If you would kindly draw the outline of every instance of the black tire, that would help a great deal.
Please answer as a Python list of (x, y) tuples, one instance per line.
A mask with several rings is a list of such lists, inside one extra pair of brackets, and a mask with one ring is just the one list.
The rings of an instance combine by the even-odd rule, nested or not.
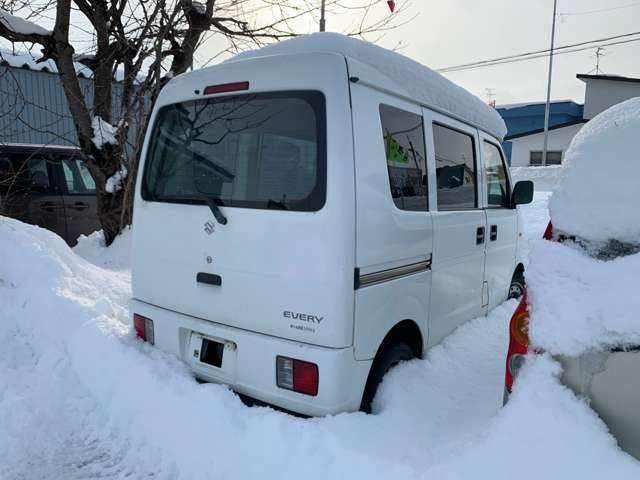
[(509, 291), (508, 299), (519, 299), (525, 293), (526, 287), (524, 273), (521, 271), (515, 273), (512, 279)]
[(403, 342), (397, 342), (384, 347), (375, 358), (367, 380), (361, 404), (360, 410), (366, 413), (371, 413), (371, 405), (375, 397), (378, 388), (384, 377), (394, 366), (403, 361), (407, 361), (415, 358), (415, 354), (409, 345)]

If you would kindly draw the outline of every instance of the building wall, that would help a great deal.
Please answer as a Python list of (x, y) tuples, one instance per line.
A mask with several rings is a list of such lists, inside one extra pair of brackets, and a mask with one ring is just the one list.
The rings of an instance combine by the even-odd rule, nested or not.
[[(530, 151), (543, 151), (544, 133), (538, 133), (509, 140), (512, 144), (511, 149), (511, 166), (516, 167), (529, 166)], [(553, 151), (563, 151), (563, 156), (575, 134), (579, 131), (583, 124), (578, 124), (549, 131), (548, 146), (548, 150)]]
[(610, 107), (631, 98), (640, 96), (640, 82), (629, 82), (593, 79), (585, 79), (586, 87), (584, 113), (585, 119), (590, 119)]
[[(27, 144), (76, 146), (77, 138), (74, 125), (58, 73), (0, 65), (0, 144)], [(93, 106), (93, 80), (79, 77), (80, 85), (89, 108)], [(114, 82), (113, 89), (113, 102), (112, 109), (114, 121), (118, 119), (119, 111), (119, 101), (122, 85)], [(130, 132), (129, 139), (133, 141), (136, 125), (134, 119)]]

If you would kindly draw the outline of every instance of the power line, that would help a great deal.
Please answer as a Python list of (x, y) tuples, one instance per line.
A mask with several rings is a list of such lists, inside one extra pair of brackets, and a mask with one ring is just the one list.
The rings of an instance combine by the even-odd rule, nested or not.
[[(447, 70), (444, 72), (453, 72), (476, 69), (486, 67), (505, 64), (521, 62), (541, 58), (545, 58), (549, 56), (549, 52), (542, 54), (509, 60), (499, 62), (483, 64), (481, 65), (453, 70)], [(554, 51), (554, 55), (558, 55), (578, 52), (593, 49), (599, 47), (611, 46), (636, 42), (640, 41), (640, 37), (638, 38), (625, 40), (614, 42), (606, 43), (568, 50), (564, 50), (559, 52)]]
[(559, 17), (564, 16), (576, 16), (593, 14), (598, 13), (603, 13), (623, 9), (640, 6), (640, 2), (635, 2), (630, 4), (619, 6), (600, 9), (586, 11), (574, 12), (560, 12), (556, 15)]
[[(437, 71), (443, 73), (477, 68), (516, 61), (521, 61), (544, 57), (548, 56), (550, 49), (538, 50), (473, 62), (437, 69)], [(634, 39), (630, 39), (624, 42), (618, 42), (601, 44), (600, 42), (606, 42), (623, 38), (627, 38), (640, 35), (640, 31), (629, 33), (566, 45), (554, 48), (554, 52), (558, 54), (591, 49), (597, 47), (628, 43), (640, 40), (640, 38)], [(575, 47), (584, 47), (585, 48), (577, 48)]]

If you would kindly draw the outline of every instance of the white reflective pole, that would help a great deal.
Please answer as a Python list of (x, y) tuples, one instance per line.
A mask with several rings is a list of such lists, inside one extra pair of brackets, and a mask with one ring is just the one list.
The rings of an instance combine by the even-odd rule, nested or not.
[(549, 63), (548, 72), (548, 79), (544, 124), (544, 141), (542, 157), (542, 165), (546, 167), (547, 161), (548, 137), (550, 106), (551, 84), (552, 79), (553, 57), (554, 50), (555, 30), (556, 18), (557, 0), (554, 0), (553, 16), (552, 23), (551, 42)]
[(321, 7), (320, 26), (320, 32), (325, 32), (326, 23), (325, 18), (325, 0), (321, 0)]

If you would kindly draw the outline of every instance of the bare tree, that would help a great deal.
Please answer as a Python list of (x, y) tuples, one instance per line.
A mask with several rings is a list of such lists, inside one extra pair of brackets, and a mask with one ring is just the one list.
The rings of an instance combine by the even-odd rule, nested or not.
[[(239, 50), (295, 35), (300, 20), (317, 18), (320, 1), (305, 0), (205, 0), (201, 3), (195, 0), (44, 0), (37, 2), (22, 0), (0, 0), (0, 36), (10, 41), (40, 46), (42, 55), (38, 61), (54, 60), (59, 74), (84, 161), (96, 184), (98, 203), (98, 216), (108, 245), (131, 220), (132, 191), (140, 152), (151, 109), (161, 89), (171, 78), (192, 68), (197, 50), (211, 36), (223, 37), (231, 50)], [(346, 33), (353, 35), (379, 34), (398, 25), (398, 17), (409, 0), (399, 5), (394, 16), (372, 16), (371, 10), (385, 8), (380, 0), (330, 0), (326, 2), (328, 13), (350, 13), (354, 20)], [(92, 71), (93, 99), (83, 94), (76, 70), (79, 61)], [(40, 27), (40, 21), (51, 17), (55, 24), (51, 32)], [(122, 74), (117, 96), (114, 93), (114, 79), (117, 72)], [(91, 41), (89, 50), (79, 38)]]

